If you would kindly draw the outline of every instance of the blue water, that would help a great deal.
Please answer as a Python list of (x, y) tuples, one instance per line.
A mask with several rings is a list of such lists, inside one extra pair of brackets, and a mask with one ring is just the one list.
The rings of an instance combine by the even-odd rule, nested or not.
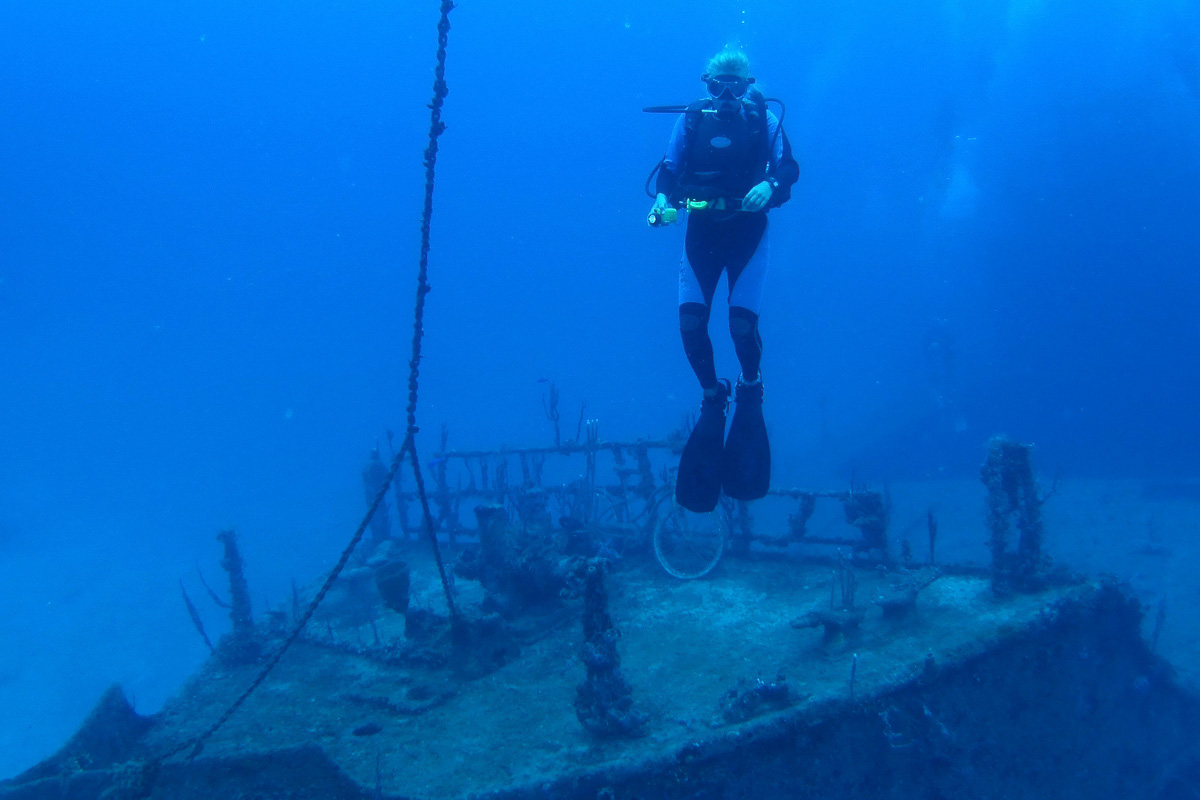
[[(640, 113), (641, 106), (694, 100), (705, 60), (728, 42), (745, 46), (765, 90), (788, 103), (785, 125), (804, 172), (790, 203), (772, 214), (772, 269), (761, 329), (777, 484), (839, 485), (973, 473), (991, 433), (1038, 443), (1040, 463), (1071, 475), (1178, 476), (1196, 473), (1200, 314), (1200, 13), (1192, 2), (840, 2), (465, 2), (452, 14), (445, 134), (439, 161), (420, 411), (422, 451), (432, 453), (443, 421), (458, 447), (543, 443), (550, 433), (540, 403), (550, 379), (562, 389), (564, 420), (584, 401), (606, 437), (661, 436), (697, 407), (698, 390), (679, 346), (674, 298), (682, 232), (648, 230), (642, 183), (665, 146), (671, 118)], [(401, 431), (437, 3), (5, 3), (0, 23), (0, 605), (0, 776), (14, 773), (55, 749), (111, 681), (122, 681), (143, 710), (153, 710), (206, 655), (177, 597), (180, 578), (196, 589), (196, 566), (218, 579), (216, 530), (238, 528), (259, 604), (329, 567), (362, 512), (361, 463), (387, 428)], [(722, 375), (736, 371), (720, 312), (712, 324)], [(928, 347), (932, 331), (952, 353), (950, 365)]]

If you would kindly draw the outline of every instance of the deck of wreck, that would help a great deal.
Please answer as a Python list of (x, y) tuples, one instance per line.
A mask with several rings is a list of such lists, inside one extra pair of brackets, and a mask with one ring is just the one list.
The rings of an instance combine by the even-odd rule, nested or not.
[[(478, 681), (456, 682), (445, 671), (386, 665), (367, 657), (306, 642), (297, 644), (255, 696), (206, 746), (205, 754), (214, 756), (316, 743), (348, 774), (368, 787), (375, 784), (377, 756), (385, 789), (423, 798), (459, 797), (514, 784), (539, 786), (569, 771), (656, 758), (669, 759), (694, 742), (730, 733), (720, 711), (720, 699), (740, 684), (785, 678), (798, 697), (791, 713), (849, 695), (853, 664), (856, 696), (868, 695), (920, 676), (931, 653), (934, 663), (953, 663), (986, 651), (1011, 633), (1032, 623), (1046, 607), (1070, 592), (1059, 590), (995, 602), (987, 578), (967, 575), (944, 576), (921, 593), (915, 613), (902, 622), (887, 622), (870, 602), (897, 576), (860, 571), (857, 605), (868, 610), (859, 630), (825, 643), (821, 629), (794, 630), (790, 622), (812, 608), (830, 608), (831, 567), (757, 560), (729, 562), (708, 580), (681, 582), (646, 564), (609, 574), (610, 609), (619, 630), (624, 674), (633, 686), (635, 706), (650, 714), (651, 724), (644, 738), (596, 740), (578, 724), (573, 707), (576, 687), (585, 675), (578, 657), (581, 640), (578, 608), (520, 650), (519, 657)], [(162, 714), (148, 741), (156, 745), (201, 732), (253, 677), (253, 668), (232, 672), (214, 663), (190, 682)], [(386, 611), (376, 626), (382, 639), (403, 635), (403, 618)], [(352, 645), (373, 640), (370, 627), (350, 631), (333, 629), (334, 640)], [(317, 624), (315, 641), (328, 640), (328, 630)], [(374, 735), (354, 735), (378, 726)]]
[[(892, 770), (934, 768), (946, 786), (976, 784), (990, 768), (977, 764), (981, 747), (998, 770), (1007, 762), (1043, 772), (1038, 760), (1079, 737), (1067, 729), (1133, 702), (1143, 707), (1164, 705), (1154, 660), (1139, 640), (1137, 606), (1119, 591), (1084, 582), (996, 599), (986, 574), (944, 574), (921, 592), (911, 613), (892, 620), (873, 601), (914, 578), (916, 571), (855, 568), (860, 626), (839, 634), (792, 626), (805, 612), (830, 608), (838, 579), (836, 565), (782, 560), (729, 558), (703, 581), (679, 582), (649, 563), (623, 563), (606, 578), (624, 675), (633, 687), (634, 706), (650, 716), (644, 736), (600, 739), (581, 728), (572, 704), (585, 670), (579, 659), (581, 600), (572, 600), (523, 631), (519, 652), (500, 668), (476, 680), (457, 680), (449, 670), (380, 659), (388, 642), (404, 638), (404, 617), (383, 609), (373, 629), (315, 622), (310, 637), (296, 643), (266, 682), (194, 759), (167, 762), (151, 796), (198, 797), (234, 788), (247, 797), (635, 797), (771, 796), (768, 783), (785, 795), (799, 785), (821, 791), (887, 774), (878, 759), (898, 760)], [(210, 725), (255, 675), (255, 666), (232, 669), (214, 659), (155, 717), (138, 750), (160, 752)], [(1150, 762), (1178, 761), (1180, 718), (1165, 726), (1156, 718)], [(436, 606), (432, 568), (414, 551), (414, 595)], [(811, 734), (841, 719), (850, 739), (822, 756)], [(808, 750), (806, 769), (780, 767), (783, 750)], [(1056, 745), (1042, 743), (1050, 732), (1038, 729), (1057, 716)], [(1071, 784), (1080, 789), (1113, 776), (1100, 774)], [(1104, 696), (1120, 683), (1126, 691), (1118, 698)], [(760, 789), (734, 789), (762, 780)]]

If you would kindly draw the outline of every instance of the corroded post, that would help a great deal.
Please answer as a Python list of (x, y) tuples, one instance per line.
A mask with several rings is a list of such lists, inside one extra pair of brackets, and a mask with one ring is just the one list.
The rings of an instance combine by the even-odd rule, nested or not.
[(575, 706), (577, 716), (583, 726), (592, 733), (607, 736), (637, 736), (644, 732), (648, 719), (646, 714), (633, 709), (632, 690), (620, 671), (620, 658), (616, 645), (619, 634), (608, 612), (608, 599), (604, 584), (605, 560), (600, 557), (588, 561), (585, 578), (583, 626), (584, 632), (583, 661), (587, 669), (587, 679), (577, 687)]
[[(988, 491), (986, 513), (993, 572), (993, 592), (1003, 594), (1013, 588), (1033, 589), (1040, 586), (1046, 565), (1042, 553), (1043, 526), (1041, 514), (1042, 499), (1038, 495), (1030, 458), (1030, 446), (1018, 443), (1002, 436), (996, 436), (989, 441), (987, 457), (981, 471), (981, 478)], [(1019, 536), (1015, 553), (1010, 552), (1011, 519), (1014, 515)]]
[(234, 530), (224, 530), (219, 533), (217, 538), (224, 545), (224, 556), (220, 564), (229, 576), (231, 597), (230, 604), (231, 632), (224, 637), (219, 648), (224, 659), (233, 664), (243, 664), (255, 662), (261, 653), (260, 643), (256, 637), (252, 617), (250, 595)]
[[(379, 489), (389, 477), (388, 467), (383, 463), (378, 447), (374, 447), (370, 452), (362, 471), (362, 480), (367, 507), (370, 508)], [(391, 522), (386, 501), (381, 501), (371, 520), (372, 544), (376, 546), (390, 537)]]

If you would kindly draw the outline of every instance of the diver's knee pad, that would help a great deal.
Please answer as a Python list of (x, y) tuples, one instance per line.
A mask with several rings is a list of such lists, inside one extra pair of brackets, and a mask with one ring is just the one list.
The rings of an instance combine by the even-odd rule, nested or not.
[(700, 303), (683, 303), (679, 308), (680, 332), (685, 339), (698, 332), (706, 333), (710, 314), (710, 307)]
[(730, 333), (735, 345), (741, 342), (759, 344), (758, 325), (758, 315), (750, 310), (737, 306), (731, 306), (729, 310), (729, 325)]
[(708, 388), (716, 385), (717, 381), (713, 359), (713, 350), (708, 331), (710, 310), (708, 305), (700, 303), (685, 303), (679, 306), (680, 331), (685, 354), (700, 382), (702, 387)]
[(729, 310), (729, 330), (739, 360), (747, 380), (752, 382), (757, 377), (761, 358), (762, 346), (758, 328), (758, 315), (748, 309), (738, 306), (731, 306)]

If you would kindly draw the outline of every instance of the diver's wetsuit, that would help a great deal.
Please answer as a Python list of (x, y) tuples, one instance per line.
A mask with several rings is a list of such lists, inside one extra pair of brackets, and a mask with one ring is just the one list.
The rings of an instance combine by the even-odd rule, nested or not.
[[(752, 213), (732, 210), (690, 212), (679, 278), (680, 327), (685, 353), (704, 390), (714, 389), (718, 385), (708, 327), (711, 305), (721, 273), (726, 271), (729, 289), (729, 328), (744, 377), (750, 382), (758, 378), (762, 347), (757, 325), (768, 263), (767, 215), (764, 211)], [(656, 190), (675, 202), (690, 198), (711, 199), (719, 197), (739, 202), (752, 187), (769, 178), (777, 182), (767, 208), (776, 207), (786, 201), (800, 172), (778, 119), (761, 104), (744, 101), (738, 119), (719, 121), (699, 110), (704, 104), (696, 104), (677, 121), (658, 174)], [(766, 115), (767, 126), (755, 122), (756, 115)], [(703, 114), (689, 122), (689, 115)]]

